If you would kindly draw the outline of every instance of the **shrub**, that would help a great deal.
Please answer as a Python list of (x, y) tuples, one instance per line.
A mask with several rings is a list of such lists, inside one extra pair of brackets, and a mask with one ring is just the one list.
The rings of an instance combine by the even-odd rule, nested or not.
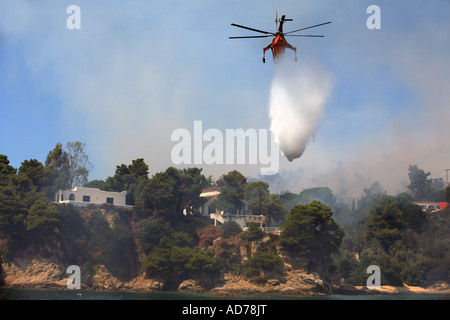
[(276, 267), (281, 265), (281, 258), (273, 251), (256, 251), (254, 255), (247, 261), (243, 264), (242, 269), (242, 274), (246, 276), (258, 276), (261, 271), (273, 271)]

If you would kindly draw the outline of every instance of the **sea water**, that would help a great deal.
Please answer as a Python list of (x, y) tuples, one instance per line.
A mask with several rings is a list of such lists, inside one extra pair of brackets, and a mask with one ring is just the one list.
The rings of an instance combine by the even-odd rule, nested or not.
[(446, 294), (394, 294), (372, 295), (333, 295), (311, 296), (302, 296), (260, 295), (246, 295), (227, 297), (218, 297), (207, 294), (192, 294), (172, 292), (162, 292), (152, 293), (125, 291), (104, 291), (82, 290), (67, 290), (10, 288), (0, 287), (0, 300), (240, 300), (244, 301), (259, 300), (450, 300), (450, 295)]
[[(42, 316), (49, 317), (56, 319), (64, 319), (68, 316), (84, 319), (128, 319), (139, 317), (150, 320), (157, 319), (240, 319), (275, 319), (279, 320), (284, 317), (295, 319), (317, 318), (324, 319), (335, 317), (339, 314), (362, 316), (369, 310), (371, 315), (380, 316), (387, 314), (391, 317), (401, 319), (414, 317), (428, 307), (416, 300), (450, 300), (450, 295), (436, 294), (396, 294), (374, 295), (340, 295), (306, 296), (252, 295), (245, 295), (229, 297), (216, 297), (209, 294), (186, 294), (171, 292), (145, 293), (141, 292), (72, 290), (0, 288), (0, 315), (10, 314), (24, 318)], [(433, 302), (433, 309), (439, 314), (444, 314), (448, 306), (446, 302), (439, 303)], [(414, 300), (412, 304), (399, 303), (399, 300)], [(390, 304), (387, 307), (380, 304)]]

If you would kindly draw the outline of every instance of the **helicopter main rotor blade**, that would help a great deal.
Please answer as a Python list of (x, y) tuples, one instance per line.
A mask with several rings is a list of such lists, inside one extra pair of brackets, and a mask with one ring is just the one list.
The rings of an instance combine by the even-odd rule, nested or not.
[(290, 36), (299, 37), (325, 37), (322, 35), (284, 35), (288, 37)]
[(269, 32), (256, 29), (243, 26), (239, 25), (232, 23), (234, 24), (230, 24), (233, 26), (245, 29), (256, 32), (265, 34), (276, 35), (273, 33)]
[(328, 24), (332, 23), (330, 22), (332, 21), (328, 22), (312, 26), (296, 30), (285, 33), (285, 35), (290, 34), (292, 33), (301, 31), (317, 27), (322, 26)]
[(271, 35), (268, 35), (264, 36), (243, 36), (233, 37), (229, 37), (229, 39), (240, 39), (255, 38), (264, 38), (271, 37)]

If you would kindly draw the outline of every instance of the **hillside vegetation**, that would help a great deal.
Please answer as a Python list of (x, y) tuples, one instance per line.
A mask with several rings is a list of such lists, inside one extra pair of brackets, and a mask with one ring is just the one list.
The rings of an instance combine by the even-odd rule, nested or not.
[[(378, 182), (363, 191), (363, 196), (350, 207), (337, 202), (331, 189), (327, 187), (308, 189), (298, 194), (289, 193), (271, 194), (267, 183), (262, 181), (250, 182), (238, 171), (229, 172), (216, 181), (204, 176), (200, 168), (178, 169), (172, 167), (148, 177), (148, 165), (141, 159), (117, 166), (114, 176), (101, 180), (90, 181), (84, 185), (114, 191), (127, 190), (129, 203), (134, 205), (134, 209), (122, 209), (108, 205), (80, 208), (52, 203), (55, 190), (71, 187), (71, 183), (87, 173), (82, 168), (70, 165), (70, 161), (76, 161), (58, 144), (49, 154), (44, 164), (34, 159), (24, 161), (18, 169), (11, 167), (6, 155), (0, 155), (0, 251), (2, 264), (8, 264), (27, 251), (42, 256), (56, 255), (67, 265), (79, 265), (85, 274), (93, 274), (102, 266), (119, 279), (125, 281), (141, 275), (163, 281), (166, 288), (175, 288), (186, 279), (196, 279), (206, 285), (219, 281), (225, 273), (252, 279), (267, 279), (268, 273), (275, 277), (286, 271), (286, 260), (295, 261), (295, 267), (319, 274), (330, 281), (337, 283), (343, 281), (356, 285), (365, 285), (368, 275), (366, 271), (369, 265), (378, 265), (381, 270), (382, 284), (427, 286), (439, 281), (449, 283), (450, 261), (450, 212), (425, 213), (411, 200), (429, 200), (450, 201), (450, 188), (428, 178), (428, 174), (415, 166), (409, 166), (410, 192), (393, 196), (385, 194)], [(210, 186), (222, 186), (222, 193), (212, 205), (221, 210), (238, 210), (244, 205), (240, 199), (245, 199), (254, 214), (263, 214), (269, 217), (271, 225), (284, 227), (280, 235), (265, 233), (254, 224), (245, 232), (235, 222), (213, 227), (212, 222), (196, 215), (195, 208), (202, 204), (201, 191)]]

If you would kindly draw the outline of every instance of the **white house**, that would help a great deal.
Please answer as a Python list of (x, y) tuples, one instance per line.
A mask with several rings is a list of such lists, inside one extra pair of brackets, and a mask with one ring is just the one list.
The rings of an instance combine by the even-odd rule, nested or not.
[(115, 192), (103, 191), (97, 188), (77, 187), (73, 189), (63, 190), (58, 190), (55, 195), (55, 203), (68, 203), (72, 204), (76, 206), (87, 206), (91, 204), (99, 205), (104, 204), (110, 204), (115, 206), (126, 207), (133, 207), (126, 204), (126, 199), (127, 191)]

